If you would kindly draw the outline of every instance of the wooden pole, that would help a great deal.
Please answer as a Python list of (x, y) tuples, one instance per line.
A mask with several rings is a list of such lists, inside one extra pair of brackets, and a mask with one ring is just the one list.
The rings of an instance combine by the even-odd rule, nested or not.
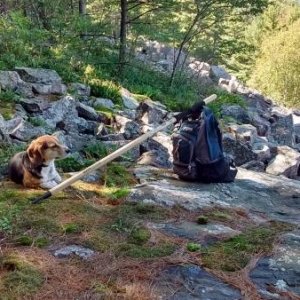
[[(86, 175), (106, 165), (113, 160), (127, 152), (129, 150), (140, 144), (160, 131), (175, 123), (176, 123), (176, 118), (172, 118), (165, 123), (150, 131), (146, 133), (134, 140), (123, 146), (107, 156), (91, 165), (91, 166), (76, 174), (51, 189), (41, 196), (33, 200), (32, 203), (35, 204), (39, 203), (44, 200), (56, 194), (80, 179)], [(207, 98), (203, 100), (207, 104), (212, 101), (214, 101), (217, 97), (216, 95), (212, 95)]]

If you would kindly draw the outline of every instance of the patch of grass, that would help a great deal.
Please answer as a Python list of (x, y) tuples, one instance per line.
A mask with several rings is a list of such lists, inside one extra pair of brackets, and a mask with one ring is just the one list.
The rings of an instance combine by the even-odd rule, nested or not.
[(19, 152), (24, 150), (25, 148), (25, 146), (14, 146), (0, 145), (0, 166), (2, 166), (8, 163), (8, 162), (13, 156), (15, 154)]
[(42, 248), (47, 246), (49, 245), (49, 241), (48, 238), (44, 237), (39, 237), (35, 239), (34, 242), (34, 246), (39, 247), (37, 248)]
[(282, 233), (291, 230), (292, 226), (288, 224), (279, 222), (272, 222), (268, 225), (249, 229), (245, 232), (227, 240), (219, 242), (212, 246), (208, 247), (202, 251), (203, 256), (202, 259), (204, 266), (213, 269), (228, 271), (236, 271), (245, 267), (248, 263), (253, 255), (260, 253), (269, 253), (273, 249), (273, 245), (277, 237)]
[(120, 91), (120, 86), (118, 85), (114, 82), (110, 80), (100, 79), (95, 78), (90, 80), (89, 80), (88, 84), (90, 85), (91, 89), (91, 95), (97, 97), (107, 98), (112, 100), (115, 104), (123, 106), (122, 105), (122, 99)]
[(174, 244), (168, 243), (162, 243), (162, 244), (150, 247), (151, 246), (142, 246), (134, 244), (123, 244), (119, 245), (118, 253), (123, 256), (125, 256), (135, 258), (154, 258), (168, 256), (172, 254), (175, 251), (176, 247)]
[(201, 249), (201, 245), (196, 243), (189, 242), (187, 245), (187, 250), (191, 252), (195, 252), (200, 250)]
[(11, 90), (4, 90), (6, 91), (1, 91), (0, 94), (0, 102), (5, 103), (10, 103), (14, 102), (13, 103), (18, 101), (20, 97), (14, 92)]
[(96, 143), (98, 144), (91, 144), (87, 146), (83, 149), (83, 152), (86, 157), (91, 160), (96, 159), (100, 159), (108, 155), (109, 153), (108, 149), (101, 143)]
[(108, 108), (98, 105), (99, 106), (95, 106), (94, 108), (98, 113), (103, 114), (109, 119), (112, 119), (115, 115), (114, 111)]
[(141, 245), (145, 244), (149, 239), (150, 239), (151, 235), (150, 231), (146, 228), (144, 227), (140, 227), (142, 228), (134, 228), (130, 234), (129, 237), (129, 241), (134, 244)]
[(0, 198), (0, 232), (11, 233), (13, 226), (14, 221), (16, 217), (20, 214), (21, 210), (21, 206), (16, 203), (21, 195), (16, 191), (8, 189), (3, 189), (3, 191), (1, 191)]
[(73, 157), (66, 157), (66, 158), (58, 160), (55, 162), (56, 166), (64, 172), (75, 172), (80, 171), (85, 168), (89, 166), (94, 162), (90, 160), (86, 160), (80, 161), (77, 159)]
[(119, 204), (119, 201), (125, 198), (129, 195), (130, 191), (128, 188), (106, 188), (104, 192), (103, 191), (103, 195), (109, 199), (110, 200), (110, 204)]
[(33, 243), (33, 238), (31, 236), (27, 235), (23, 235), (15, 239), (15, 241), (18, 245), (27, 246), (31, 246)]
[(82, 232), (80, 231), (82, 230), (78, 224), (72, 223), (68, 223), (63, 225), (63, 229), (64, 233), (69, 234)]
[(31, 264), (14, 255), (10, 255), (2, 258), (0, 262), (0, 269), (6, 271), (5, 275), (2, 278), (2, 282), (3, 288), (0, 287), (1, 295), (2, 299), (18, 299), (22, 298), (27, 297), (34, 293), (42, 286), (44, 279), (42, 273), (38, 270)]
[(230, 214), (229, 213), (218, 210), (214, 211), (211, 211), (207, 216), (211, 219), (218, 221), (228, 221), (232, 220), (232, 218)]
[(208, 222), (208, 218), (209, 217), (205, 216), (202, 215), (197, 218), (197, 223), (201, 225), (207, 224)]
[(106, 186), (111, 187), (127, 187), (131, 185), (135, 182), (135, 180), (133, 176), (124, 165), (117, 163), (113, 163), (109, 164), (106, 170), (105, 178), (105, 182)]
[(46, 127), (47, 125), (47, 123), (42, 119), (38, 117), (30, 117), (28, 118), (28, 122), (30, 122), (33, 126), (38, 127)]
[(102, 230), (92, 230), (89, 234), (88, 238), (84, 241), (84, 245), (99, 252), (104, 252), (114, 248), (116, 241), (114, 240), (114, 236), (109, 235), (108, 233)]
[(223, 90), (214, 88), (210, 91), (211, 95), (213, 93), (217, 95), (218, 97), (215, 101), (211, 102), (208, 106), (213, 112), (217, 118), (221, 118), (221, 109), (223, 105), (238, 105), (244, 108), (246, 107), (246, 103), (244, 99), (240, 96), (235, 94), (232, 94)]

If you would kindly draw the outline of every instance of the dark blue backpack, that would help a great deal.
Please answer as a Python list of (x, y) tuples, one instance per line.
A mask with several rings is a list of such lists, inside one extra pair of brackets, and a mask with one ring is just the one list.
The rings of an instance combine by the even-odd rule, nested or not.
[(189, 119), (182, 121), (178, 130), (172, 137), (173, 143), (173, 169), (180, 179), (192, 181), (198, 181), (207, 183), (218, 182), (232, 182), (236, 178), (237, 170), (232, 160), (224, 156), (222, 144), (222, 136), (220, 131), (218, 122), (214, 116), (211, 110), (205, 107), (198, 119), (194, 120)]

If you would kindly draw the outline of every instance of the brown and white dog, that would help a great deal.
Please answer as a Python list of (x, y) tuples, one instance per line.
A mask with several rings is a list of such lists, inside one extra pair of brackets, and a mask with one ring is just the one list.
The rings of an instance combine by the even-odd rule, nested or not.
[(68, 148), (60, 144), (56, 136), (44, 135), (32, 141), (27, 150), (16, 154), (11, 160), (9, 164), (9, 176), (11, 180), (17, 183), (22, 184), (26, 187), (35, 188), (40, 187), (46, 189), (51, 189), (61, 182), (62, 180), (55, 168), (54, 161), (57, 158), (63, 158), (70, 152)]

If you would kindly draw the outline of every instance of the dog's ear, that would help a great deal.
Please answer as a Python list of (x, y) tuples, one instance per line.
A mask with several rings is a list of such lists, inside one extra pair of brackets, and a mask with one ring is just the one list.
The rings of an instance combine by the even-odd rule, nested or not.
[(27, 151), (29, 157), (31, 161), (34, 165), (39, 165), (43, 163), (43, 160), (41, 152), (40, 145), (30, 145), (30, 146)]

